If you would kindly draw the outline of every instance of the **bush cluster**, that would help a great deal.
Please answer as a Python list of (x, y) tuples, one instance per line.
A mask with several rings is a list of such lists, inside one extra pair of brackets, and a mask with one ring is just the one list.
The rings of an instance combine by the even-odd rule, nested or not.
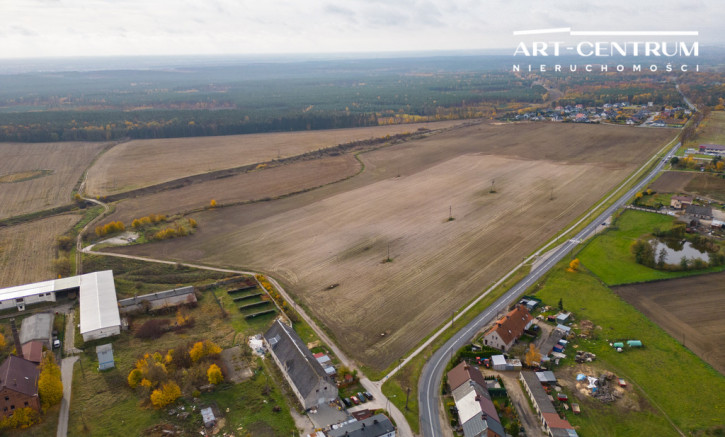
[(125, 231), (125, 226), (123, 222), (119, 221), (114, 221), (104, 225), (100, 225), (95, 228), (95, 232), (97, 236), (102, 237), (106, 235)]

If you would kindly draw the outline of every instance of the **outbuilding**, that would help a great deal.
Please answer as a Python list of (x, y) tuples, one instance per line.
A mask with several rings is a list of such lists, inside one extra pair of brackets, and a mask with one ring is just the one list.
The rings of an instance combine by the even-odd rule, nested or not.
[(496, 370), (503, 371), (507, 370), (507, 363), (505, 358), (504, 355), (493, 355), (492, 357), (491, 355), (492, 365), (493, 369)]
[(40, 341), (47, 349), (51, 349), (52, 343), (52, 335), (54, 315), (51, 313), (38, 313), (23, 319), (21, 325), (19, 336), (21, 345), (24, 345), (32, 341)]

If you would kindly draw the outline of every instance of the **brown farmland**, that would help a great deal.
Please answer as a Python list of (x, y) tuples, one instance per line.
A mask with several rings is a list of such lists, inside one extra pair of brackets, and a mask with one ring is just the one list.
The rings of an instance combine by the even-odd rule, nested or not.
[(91, 195), (108, 195), (157, 184), (186, 176), (242, 166), (296, 155), (345, 143), (407, 132), (413, 132), (420, 128), (439, 129), (461, 124), (461, 120), (440, 122), (314, 131), (255, 134), (227, 136), (140, 140), (122, 143), (103, 155), (88, 173), (87, 192)]
[(725, 320), (722, 316), (725, 312), (725, 294), (722, 287), (725, 282), (725, 273), (717, 273), (669, 280), (615, 287), (614, 291), (661, 327), (721, 373), (725, 375), (725, 351), (722, 347), (725, 343)]
[(80, 219), (80, 215), (64, 214), (23, 224), (0, 228), (0, 287), (6, 287), (31, 282), (53, 279), (55, 276), (53, 271), (52, 264), (55, 254), (54, 246), (56, 237), (62, 235)]
[(72, 190), (83, 172), (103, 146), (101, 143), (67, 142), (69, 143), (0, 143), (0, 182), (0, 192), (0, 218), (4, 218), (50, 208), (70, 203)]
[(648, 187), (660, 193), (685, 193), (685, 188), (695, 175), (695, 172), (668, 171), (661, 174), (661, 176)]
[(670, 171), (665, 173), (652, 184), (650, 188), (659, 192), (686, 193), (707, 197), (718, 201), (725, 202), (725, 179), (711, 174), (696, 172), (678, 172)]
[(353, 175), (360, 170), (360, 163), (350, 154), (306, 161), (302, 161), (283, 166), (257, 170), (221, 179), (217, 179), (190, 185), (177, 189), (169, 190), (145, 196), (127, 199), (119, 202), (114, 213), (106, 221), (119, 220), (129, 224), (133, 219), (155, 213), (169, 215), (207, 207), (211, 199), (215, 199), (219, 205), (246, 202), (263, 199), (271, 199), (291, 193), (305, 190), (340, 180)]
[[(120, 249), (124, 253), (262, 270), (280, 279), (299, 301), (332, 331), (340, 345), (359, 362), (380, 369), (395, 361), (460, 308), (591, 205), (672, 138), (670, 131), (617, 127), (543, 123), (511, 125), (479, 125), (459, 129), (361, 154), (366, 170), (355, 177), (311, 191), (273, 201), (236, 206), (194, 214), (202, 225), (194, 237)], [(392, 262), (382, 263), (389, 246)], [(455, 220), (447, 221), (450, 205)], [(493, 179), (496, 193), (489, 193)]]

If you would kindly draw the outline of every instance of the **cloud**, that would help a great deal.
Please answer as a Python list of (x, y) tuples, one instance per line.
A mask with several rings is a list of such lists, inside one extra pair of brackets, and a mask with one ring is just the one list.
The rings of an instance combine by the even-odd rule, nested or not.
[(0, 57), (141, 54), (208, 54), (379, 51), (445, 49), (510, 48), (513, 43), (512, 30), (557, 27), (594, 30), (610, 29), (615, 30), (659, 29), (700, 30), (702, 43), (722, 42), (720, 23), (723, 16), (719, 2), (712, 0), (692, 0), (685, 3), (656, 0), (610, 0), (606, 6), (578, 0), (336, 0), (265, 0), (153, 0), (14, 0), (0, 2), (0, 14), (7, 25), (0, 30)]

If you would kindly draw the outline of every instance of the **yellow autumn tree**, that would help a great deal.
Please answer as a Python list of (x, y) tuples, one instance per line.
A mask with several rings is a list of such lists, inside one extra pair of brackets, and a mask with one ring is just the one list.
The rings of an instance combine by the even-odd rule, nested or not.
[(210, 203), (210, 207), (213, 208), (217, 207), (217, 201), (215, 199), (211, 199)]
[(569, 267), (567, 269), (568, 272), (575, 272), (579, 270), (580, 262), (578, 259), (579, 258), (576, 258), (569, 263)]
[(0, 334), (0, 350), (3, 350), (6, 346), (7, 345), (6, 340), (3, 334), (1, 332)]
[(205, 357), (219, 354), (221, 352), (221, 348), (217, 345), (209, 340), (206, 340), (202, 342), (196, 342), (189, 351), (190, 358), (192, 359), (192, 362), (196, 362)]
[(140, 382), (143, 378), (143, 373), (138, 368), (134, 368), (129, 374), (127, 379), (130, 387), (133, 388), (137, 387)]
[(208, 380), (210, 384), (218, 384), (222, 382), (224, 378), (223, 377), (220, 367), (215, 364), (211, 364), (207, 371)]
[(158, 408), (162, 408), (172, 403), (181, 396), (181, 391), (179, 386), (175, 382), (171, 381), (162, 385), (161, 389), (155, 389), (151, 394), (150, 398), (153, 405)]
[(541, 358), (541, 354), (539, 350), (535, 346), (533, 343), (530, 343), (529, 348), (525, 356), (525, 362), (527, 366), (531, 367), (535, 363), (540, 363)]
[(41, 405), (44, 411), (48, 408), (60, 402), (63, 396), (63, 387), (61, 377), (61, 372), (59, 367), (55, 361), (54, 355), (50, 353), (46, 353), (41, 363), (41, 370), (38, 381), (38, 394), (41, 401)]

